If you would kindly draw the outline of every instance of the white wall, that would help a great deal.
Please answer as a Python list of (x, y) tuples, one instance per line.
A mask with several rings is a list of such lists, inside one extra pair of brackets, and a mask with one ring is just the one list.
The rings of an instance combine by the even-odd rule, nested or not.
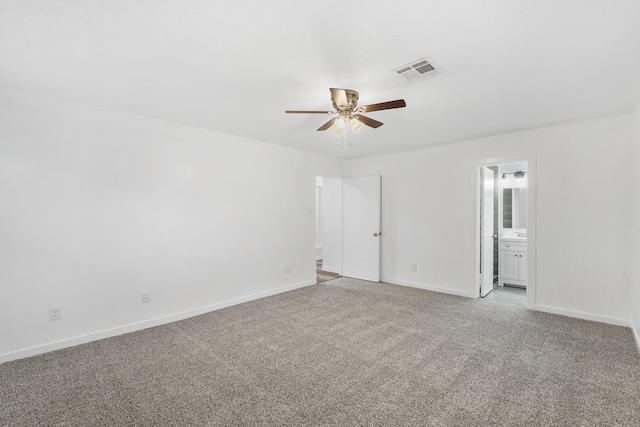
[(325, 177), (323, 181), (323, 204), (324, 236), (323, 265), (322, 269), (325, 271), (342, 274), (342, 180), (338, 178), (333, 178)]
[[(350, 161), (349, 172), (352, 176), (380, 174), (384, 176), (383, 228), (384, 280), (469, 296), (475, 294), (476, 218), (475, 169), (477, 161), (490, 158), (534, 153), (536, 160), (537, 227), (536, 308), (618, 324), (629, 324), (630, 314), (628, 299), (629, 291), (628, 252), (631, 247), (633, 172), (634, 162), (632, 158), (633, 118), (630, 114), (503, 135), (413, 151)], [(418, 272), (411, 272), (411, 264), (418, 264)]]
[(635, 174), (634, 179), (634, 198), (635, 204), (633, 214), (634, 221), (632, 230), (633, 238), (633, 248), (629, 261), (632, 271), (631, 287), (630, 308), (632, 321), (632, 325), (639, 350), (640, 350), (640, 104), (639, 102), (634, 115), (634, 125), (635, 129), (634, 142), (634, 170)]
[[(0, 338), (0, 362), (176, 319), (248, 299), (315, 283), (314, 198), (316, 175), (342, 176), (344, 162), (287, 148), (8, 89), (0, 88)], [(62, 306), (62, 320), (48, 321), (48, 308), (57, 305)], [(141, 291), (150, 289), (153, 302), (141, 304)], [(291, 266), (291, 275), (282, 275), (282, 266)]]
[[(631, 172), (640, 165), (635, 128), (640, 127), (640, 113), (504, 135), (431, 148), (346, 162), (264, 143), (26, 93), (0, 87), (0, 362), (164, 322), (315, 282), (314, 202), (315, 176), (383, 175), (384, 211), (383, 280), (419, 285), (471, 297), (475, 287), (475, 165), (479, 159), (535, 153), (537, 161), (537, 308), (616, 323), (640, 325), (640, 274), (637, 266), (631, 287), (632, 267), (640, 254), (640, 227), (635, 227), (636, 252), (632, 252), (635, 202), (640, 205), (640, 179)], [(61, 304), (63, 319), (49, 322), (48, 307)], [(142, 290), (152, 291), (152, 303), (141, 304)], [(291, 266), (291, 275), (282, 276), (282, 266)], [(418, 272), (411, 272), (411, 264), (418, 264)]]

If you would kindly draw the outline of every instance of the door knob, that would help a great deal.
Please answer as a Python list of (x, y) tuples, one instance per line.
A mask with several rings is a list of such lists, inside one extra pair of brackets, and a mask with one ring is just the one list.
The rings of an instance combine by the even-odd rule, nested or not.
[(381, 236), (382, 233), (380, 231), (379, 233), (377, 232), (373, 234), (374, 237)]

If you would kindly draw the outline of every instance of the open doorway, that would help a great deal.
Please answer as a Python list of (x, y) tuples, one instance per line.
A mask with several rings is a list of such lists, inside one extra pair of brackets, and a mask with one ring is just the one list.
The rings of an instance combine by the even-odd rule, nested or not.
[(341, 277), (339, 273), (334, 273), (323, 270), (323, 260), (319, 258), (316, 262), (316, 283), (320, 283), (335, 279)]
[[(337, 275), (374, 282), (379, 282), (381, 278), (381, 246), (382, 232), (381, 228), (382, 202), (382, 176), (363, 176), (362, 177), (338, 178), (316, 177), (316, 251), (317, 273), (332, 273)], [(317, 274), (317, 280), (321, 281), (323, 277)]]
[(341, 178), (316, 177), (316, 281), (320, 283), (340, 277), (342, 273), (342, 182)]
[(478, 263), (479, 279), (478, 295), (481, 297), (524, 306), (528, 306), (528, 251), (530, 234), (529, 169), (527, 161), (508, 161), (510, 162), (483, 165), (478, 168), (478, 220), (479, 228)]

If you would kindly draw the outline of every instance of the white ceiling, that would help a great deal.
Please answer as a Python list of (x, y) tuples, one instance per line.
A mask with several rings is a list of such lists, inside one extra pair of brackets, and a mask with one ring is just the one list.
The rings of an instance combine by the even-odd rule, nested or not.
[[(640, 0), (467, 0), (325, 1), (305, 2), (289, 0), (0, 0), (0, 84), (32, 90), (68, 99), (338, 157), (352, 158), (454, 142), (467, 139), (634, 111), (640, 96)], [(336, 145), (336, 135), (315, 130), (329, 118), (319, 115), (284, 115), (286, 109), (330, 110), (330, 87), (348, 88), (360, 91), (360, 105), (404, 98), (407, 108), (367, 113), (386, 124), (378, 129), (365, 128), (347, 140), (355, 142), (346, 152)], [(404, 83), (392, 70), (422, 57), (431, 57), (441, 68), (440, 75), (411, 84)]]

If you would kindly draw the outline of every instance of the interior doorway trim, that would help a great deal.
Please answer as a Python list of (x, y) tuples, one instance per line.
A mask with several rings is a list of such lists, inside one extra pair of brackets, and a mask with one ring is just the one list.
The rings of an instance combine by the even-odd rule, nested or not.
[(322, 212), (318, 212), (318, 204), (316, 199), (316, 214), (322, 216), (322, 230), (323, 234), (322, 241), (322, 254), (323, 264), (322, 269), (327, 272), (337, 274), (342, 276), (342, 248), (343, 244), (342, 239), (342, 216), (343, 206), (342, 183), (344, 178), (331, 176), (317, 176), (316, 183), (322, 178)]
[(537, 220), (536, 216), (537, 208), (537, 171), (536, 152), (517, 155), (502, 156), (478, 160), (473, 169), (477, 200), (476, 205), (475, 221), (476, 225), (476, 261), (474, 265), (476, 281), (475, 280), (471, 294), (479, 297), (479, 288), (481, 281), (481, 277), (479, 269), (480, 257), (480, 246), (481, 242), (480, 235), (480, 191), (479, 171), (482, 167), (499, 165), (508, 163), (527, 162), (527, 187), (528, 195), (527, 218), (527, 290), (526, 294), (527, 302), (527, 308), (531, 309), (535, 309), (537, 305), (537, 296), (536, 246), (537, 236)]

